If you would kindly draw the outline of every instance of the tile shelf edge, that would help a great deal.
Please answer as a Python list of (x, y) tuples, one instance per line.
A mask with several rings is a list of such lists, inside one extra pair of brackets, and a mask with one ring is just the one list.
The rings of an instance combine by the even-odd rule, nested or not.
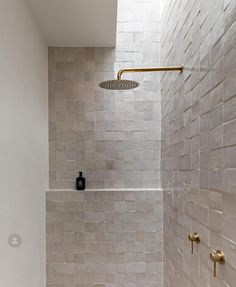
[(118, 191), (122, 192), (123, 191), (163, 191), (163, 189), (161, 188), (120, 188), (114, 189), (110, 188), (112, 189), (87, 189), (83, 190), (67, 189), (49, 189), (45, 191), (48, 192), (86, 192), (103, 191)]

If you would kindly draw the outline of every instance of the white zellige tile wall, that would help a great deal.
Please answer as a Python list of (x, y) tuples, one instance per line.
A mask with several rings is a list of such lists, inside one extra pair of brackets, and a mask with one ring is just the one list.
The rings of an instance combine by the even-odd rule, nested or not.
[(50, 117), (50, 189), (73, 189), (77, 170), (85, 171), (87, 187), (93, 189), (82, 192), (68, 191), (52, 191), (47, 193), (47, 287), (141, 287), (145, 286), (162, 287), (162, 254), (163, 250), (162, 221), (162, 191), (157, 189), (148, 189), (148, 187), (159, 187), (160, 177), (160, 79), (158, 74), (138, 74), (124, 76), (140, 81), (141, 87), (135, 90), (126, 92), (116, 92), (101, 90), (98, 86), (99, 82), (106, 79), (112, 79), (120, 68), (138, 66), (151, 66), (159, 64), (160, 33), (159, 1), (120, 0), (118, 9), (117, 44), (116, 49), (98, 48), (49, 48), (50, 95), (49, 99)]
[[(182, 75), (165, 75), (161, 80), (162, 92), (162, 144), (161, 177), (164, 190), (164, 287), (236, 287), (236, 281), (236, 21), (236, 1), (212, 0), (166, 0), (162, 20), (163, 29), (161, 49), (163, 64), (183, 63), (186, 67)], [(221, 249), (225, 252), (226, 264), (221, 266), (217, 265), (217, 277), (213, 278), (213, 265), (210, 261), (209, 256), (210, 250)], [(187, 238), (189, 231), (200, 233), (201, 242), (198, 246), (194, 246), (194, 255), (190, 251), (190, 245)]]
[(85, 171), (88, 188), (126, 188), (159, 187), (160, 177), (160, 75), (154, 73), (125, 75), (124, 78), (131, 78), (140, 81), (141, 86), (135, 90), (121, 92), (106, 91), (99, 88), (97, 83), (106, 79), (113, 79), (116, 73), (120, 68), (138, 66), (153, 66), (159, 64), (160, 32), (159, 0), (149, 0), (145, 1), (133, 0), (120, 0), (118, 10), (117, 37), (117, 45), (115, 49), (101, 48), (49, 48), (49, 69), (50, 93), (49, 98), (50, 120), (50, 188), (73, 188), (76, 176), (76, 171), (80, 170)]
[(163, 249), (162, 242), (162, 217), (163, 211), (162, 190), (142, 190), (93, 190), (81, 192), (73, 191), (47, 193), (47, 287), (141, 287), (145, 286), (154, 287), (162, 287), (162, 253)]

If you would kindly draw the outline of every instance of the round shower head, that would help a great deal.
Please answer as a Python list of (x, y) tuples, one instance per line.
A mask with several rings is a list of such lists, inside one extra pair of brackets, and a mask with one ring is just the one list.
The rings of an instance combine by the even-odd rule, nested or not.
[(99, 85), (101, 88), (111, 90), (124, 90), (133, 89), (139, 86), (139, 83), (135, 81), (131, 80), (122, 80), (116, 79), (118, 80), (110, 80), (102, 82)]

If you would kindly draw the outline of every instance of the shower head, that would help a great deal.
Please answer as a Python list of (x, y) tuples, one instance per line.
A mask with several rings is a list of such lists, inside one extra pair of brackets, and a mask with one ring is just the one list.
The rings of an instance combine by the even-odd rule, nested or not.
[(182, 72), (184, 68), (182, 64), (181, 66), (160, 67), (137, 68), (128, 68), (122, 69), (118, 72), (116, 80), (110, 80), (102, 82), (99, 85), (101, 88), (111, 90), (124, 90), (133, 89), (139, 86), (139, 83), (135, 81), (131, 80), (123, 80), (121, 79), (121, 75), (124, 73), (137, 72), (148, 72), (167, 71), (178, 71)]
[(124, 90), (133, 89), (139, 86), (139, 83), (135, 81), (131, 80), (124, 80), (118, 79), (116, 80), (110, 80), (101, 82), (99, 85), (101, 88), (111, 90)]

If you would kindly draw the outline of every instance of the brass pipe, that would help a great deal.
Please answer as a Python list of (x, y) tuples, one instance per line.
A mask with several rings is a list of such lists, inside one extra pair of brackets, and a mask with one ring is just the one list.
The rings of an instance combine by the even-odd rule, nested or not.
[(117, 80), (121, 80), (121, 78), (122, 74), (126, 73), (141, 72), (153, 72), (170, 71), (178, 71), (182, 72), (184, 68), (184, 66), (182, 65), (180, 66), (159, 67), (155, 67), (137, 68), (124, 68), (118, 71), (117, 76)]

